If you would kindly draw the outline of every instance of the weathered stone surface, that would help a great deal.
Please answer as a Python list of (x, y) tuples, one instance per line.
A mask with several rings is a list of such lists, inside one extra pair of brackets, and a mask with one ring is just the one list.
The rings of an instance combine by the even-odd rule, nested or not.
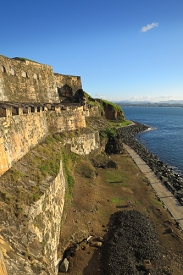
[(59, 98), (54, 74), (51, 66), (46, 65), (31, 61), (27, 60), (22, 61), (20, 60), (8, 58), (4, 56), (0, 55), (0, 101), (28, 102), (59, 102)]
[[(86, 127), (85, 117), (83, 114), (83, 106), (66, 106), (66, 110), (52, 111), (44, 111), (25, 114), (20, 115), (16, 115), (4, 117), (0, 117), (0, 148), (1, 152), (0, 167), (0, 176), (11, 167), (12, 163), (18, 160), (24, 156), (31, 148), (38, 144), (41, 140), (47, 136), (49, 131), (52, 132), (61, 132), (74, 130)], [(76, 143), (76, 139), (72, 145), (73, 151), (77, 151), (82, 154), (90, 152), (99, 146), (99, 139), (97, 131), (96, 133), (91, 133), (87, 136), (84, 135), (79, 138)]]
[(92, 241), (90, 244), (91, 247), (95, 247), (99, 248), (102, 247), (102, 242), (96, 242)]
[(0, 176), (11, 167), (12, 163), (18, 160), (23, 156), (34, 146), (44, 138), (48, 133), (48, 126), (45, 114), (41, 113), (33, 113), (26, 115), (19, 115), (7, 117), (0, 117), (0, 149), (1, 153), (0, 166)]
[(67, 258), (65, 258), (60, 265), (59, 271), (65, 273), (68, 271), (69, 265), (69, 260), (68, 262)]
[(4, 261), (4, 259), (3, 255), (0, 248), (0, 275), (8, 275), (6, 269)]
[(114, 137), (110, 137), (106, 145), (106, 146), (105, 150), (107, 154), (120, 154), (124, 152), (124, 150), (121, 138), (118, 136)]
[(8, 205), (4, 203), (4, 213), (7, 213), (6, 218), (1, 215), (0, 218), (0, 224), (2, 225), (0, 239), (0, 247), (3, 248), (3, 254), (6, 255), (5, 260), (8, 275), (23, 275), (27, 274), (32, 275), (48, 274), (50, 275), (58, 273), (58, 268), (57, 266), (60, 259), (58, 259), (57, 251), (60, 235), (60, 227), (64, 205), (65, 189), (65, 180), (61, 161), (60, 166), (60, 170), (56, 178), (49, 181), (49, 184), (43, 195), (36, 202), (31, 205), (22, 204), (22, 219), (18, 218), (14, 215), (8, 212)]
[(103, 112), (106, 119), (111, 120), (120, 120), (124, 119), (124, 114), (120, 106), (116, 104), (114, 104), (110, 102), (100, 99), (95, 99), (102, 105), (103, 109)]
[(82, 134), (77, 137), (69, 138), (66, 139), (65, 144), (70, 144), (70, 150), (75, 153), (79, 155), (87, 155), (93, 151), (99, 149), (100, 147), (100, 140), (98, 131), (92, 132), (93, 131), (86, 133)]
[(56, 85), (58, 89), (59, 96), (62, 97), (71, 98), (75, 95), (76, 91), (82, 88), (81, 79), (81, 77), (77, 76), (66, 75), (55, 73), (55, 77)]

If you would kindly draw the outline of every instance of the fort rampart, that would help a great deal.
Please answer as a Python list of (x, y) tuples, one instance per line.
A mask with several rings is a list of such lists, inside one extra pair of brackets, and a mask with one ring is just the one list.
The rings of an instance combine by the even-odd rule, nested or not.
[(59, 99), (56, 86), (54, 74), (51, 66), (46, 65), (26, 60), (24, 61), (13, 59), (8, 58), (0, 55), (0, 101), (25, 102), (59, 102)]
[(64, 95), (69, 95), (73, 96), (77, 90), (82, 88), (81, 77), (77, 76), (73, 76), (54, 73), (51, 66), (42, 64), (22, 58), (13, 58), (13, 59), (0, 55), (0, 101), (23, 102), (60, 102), (59, 96), (59, 92)]
[(75, 130), (81, 128), (86, 127), (85, 116), (83, 110), (83, 106), (77, 104), (73, 105), (51, 104), (40, 105), (14, 104), (0, 104), (0, 149), (1, 153), (0, 168), (0, 175), (7, 171), (12, 165), (15, 162), (21, 158), (33, 147), (37, 144), (44, 138), (47, 136), (49, 131), (53, 133), (57, 132), (61, 132)]
[[(86, 128), (86, 116), (98, 116), (100, 113), (97, 107), (92, 108), (88, 108), (87, 104), (81, 103), (71, 104), (61, 102), (62, 97), (73, 97), (77, 90), (82, 89), (81, 78), (77, 76), (71, 76), (54, 74), (51, 66), (41, 64), (25, 59), (11, 59), (0, 55), (0, 151), (1, 155), (0, 162), (0, 176), (7, 178), (5, 172), (11, 168), (13, 164), (19, 160), (30, 151), (31, 148), (42, 142), (49, 133), (60, 133), (78, 130), (78, 136), (69, 134), (64, 143), (70, 146), (70, 150), (80, 155), (84, 155), (100, 148), (100, 140), (98, 131), (92, 131)], [(39, 185), (37, 181), (28, 181), (28, 175), (25, 182), (13, 182), (13, 186), (17, 188), (18, 193), (11, 191), (9, 180), (2, 182), (4, 192), (0, 195), (8, 194), (16, 197), (16, 203), (2, 199), (0, 202), (0, 223), (5, 230), (2, 230), (0, 236), (0, 249), (3, 253), (2, 255), (0, 250), (0, 272), (4, 275), (22, 275), (26, 274), (55, 275), (58, 273), (58, 263), (60, 259), (57, 253), (60, 234), (60, 228), (63, 212), (65, 197), (65, 180), (64, 171), (61, 160), (60, 165), (60, 169), (56, 177), (45, 181), (42, 187), (42, 194), (36, 202), (32, 203), (23, 203), (18, 199), (17, 194), (25, 196), (26, 192), (30, 191), (30, 195), (34, 196), (34, 189)], [(10, 214), (11, 203), (13, 207), (21, 207), (21, 213), (23, 220), (17, 215), (14, 216), (14, 212)]]

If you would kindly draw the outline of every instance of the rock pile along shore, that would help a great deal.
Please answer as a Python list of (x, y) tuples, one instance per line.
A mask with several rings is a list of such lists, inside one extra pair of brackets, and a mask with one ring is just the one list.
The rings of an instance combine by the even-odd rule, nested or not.
[(151, 260), (157, 257), (158, 253), (157, 236), (156, 236), (154, 224), (149, 220), (147, 216), (143, 214), (136, 210), (131, 210), (129, 211), (125, 210), (123, 211), (117, 212), (113, 215), (111, 223), (111, 230), (107, 239), (104, 243), (104, 252), (103, 259), (105, 263), (106, 273), (107, 275), (122, 274), (134, 274), (132, 275), (144, 274), (144, 268), (142, 264), (144, 260)]
[(136, 140), (135, 135), (141, 132), (147, 131), (150, 128), (147, 126), (137, 122), (134, 122), (134, 124), (127, 127), (120, 128), (118, 129), (118, 133), (123, 143), (127, 144), (129, 146), (140, 156), (156, 175), (179, 201), (183, 206), (183, 181), (181, 177), (177, 174), (174, 172), (172, 168), (168, 167), (168, 165), (159, 160), (159, 158), (155, 155), (150, 152), (142, 145)]

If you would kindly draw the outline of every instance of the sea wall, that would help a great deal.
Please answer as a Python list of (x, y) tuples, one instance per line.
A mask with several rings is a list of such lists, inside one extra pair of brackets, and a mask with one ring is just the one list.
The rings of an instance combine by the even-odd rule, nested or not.
[(59, 98), (54, 74), (51, 66), (46, 65), (31, 61), (27, 60), (15, 59), (8, 58), (0, 55), (0, 101), (23, 102), (59, 102)]
[(176, 173), (166, 164), (161, 161), (158, 157), (150, 152), (142, 145), (135, 139), (135, 135), (141, 132), (148, 130), (148, 126), (135, 122), (134, 125), (133, 125), (126, 127), (120, 128), (119, 127), (118, 132), (123, 142), (128, 145), (136, 151), (136, 152), (146, 163), (156, 175), (165, 185), (177, 198), (180, 202), (182, 205), (183, 203), (183, 179)]
[[(54, 105), (48, 104), (47, 107), (41, 108), (43, 107), (20, 107), (12, 108), (12, 106), (0, 108), (0, 115), (4, 115), (4, 117), (0, 117), (0, 148), (1, 152), (0, 167), (0, 176), (5, 172), (11, 167), (13, 163), (20, 159), (33, 147), (37, 144), (48, 135), (49, 132), (55, 133), (56, 132), (61, 132), (74, 130), (86, 127), (85, 117), (83, 113), (83, 106), (77, 105), (66, 106), (60, 105)], [(26, 112), (23, 111), (26, 109)]]

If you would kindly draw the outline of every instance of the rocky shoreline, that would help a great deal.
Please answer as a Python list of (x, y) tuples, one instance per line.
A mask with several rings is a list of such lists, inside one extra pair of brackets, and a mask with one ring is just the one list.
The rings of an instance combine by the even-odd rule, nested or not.
[(133, 122), (133, 125), (131, 125), (127, 127), (119, 128), (118, 130), (118, 134), (120, 137), (123, 143), (127, 144), (129, 146), (140, 156), (156, 175), (179, 201), (183, 206), (183, 181), (181, 177), (176, 173), (174, 171), (172, 168), (168, 167), (168, 165), (159, 160), (159, 158), (155, 155), (150, 152), (141, 144), (136, 140), (135, 135), (141, 132), (147, 131), (149, 128), (148, 126), (137, 122)]

